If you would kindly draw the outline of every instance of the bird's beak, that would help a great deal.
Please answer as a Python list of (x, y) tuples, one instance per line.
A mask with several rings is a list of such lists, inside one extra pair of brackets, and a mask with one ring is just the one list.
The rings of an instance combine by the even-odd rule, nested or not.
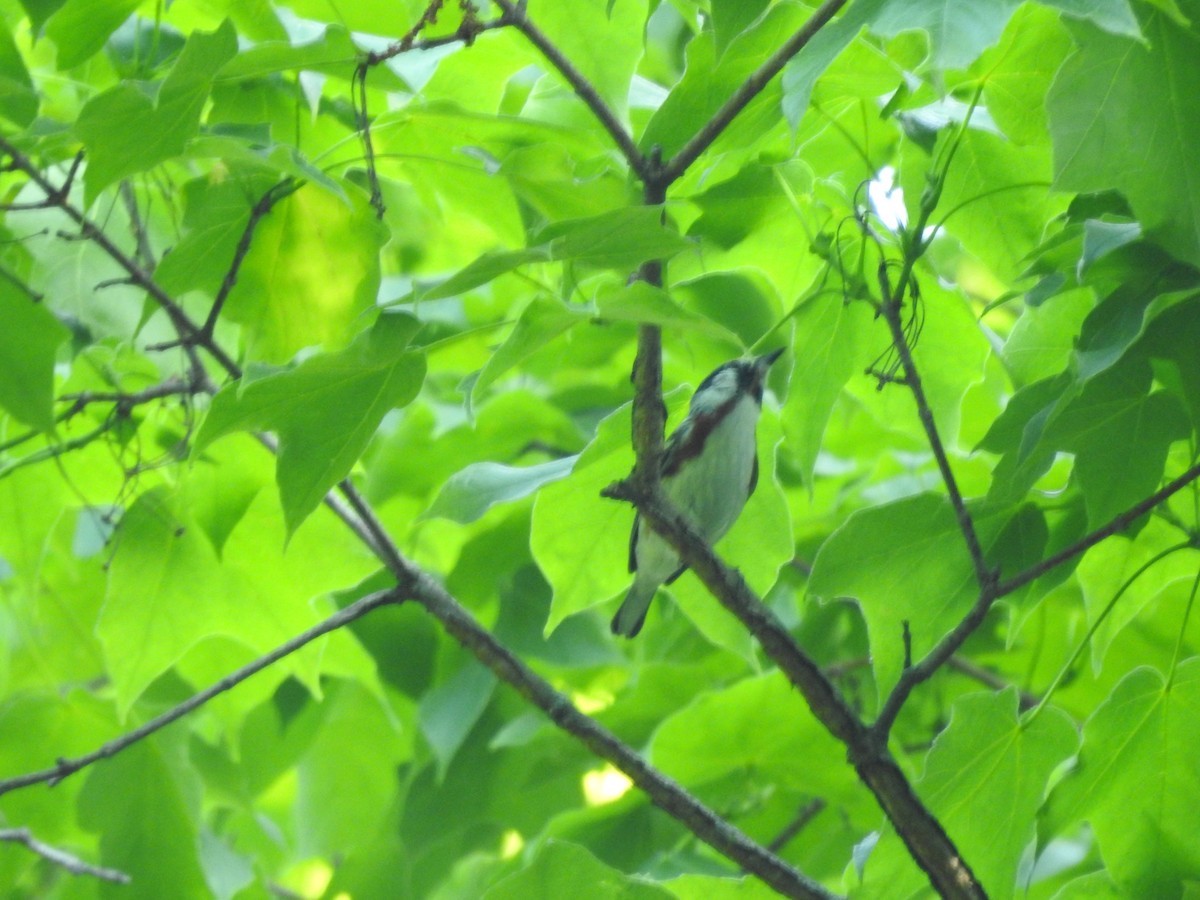
[(784, 352), (787, 347), (783, 347), (761, 356), (757, 357), (755, 361), (756, 368), (764, 375), (770, 367)]

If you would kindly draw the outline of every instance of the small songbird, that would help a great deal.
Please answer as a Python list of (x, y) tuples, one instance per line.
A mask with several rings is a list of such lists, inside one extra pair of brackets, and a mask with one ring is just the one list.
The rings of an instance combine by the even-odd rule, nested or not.
[[(756, 426), (760, 415), (764, 381), (769, 368), (783, 352), (783, 348), (756, 358), (734, 360), (719, 367), (703, 380), (691, 399), (688, 415), (666, 442), (660, 475), (664, 493), (711, 544), (722, 538), (737, 519), (758, 481)], [(632, 638), (640, 631), (653, 597), (661, 585), (671, 583), (685, 570), (676, 551), (650, 528), (640, 528), (640, 518), (635, 518), (630, 541), (629, 569), (636, 574), (633, 585), (611, 622), (612, 633)]]

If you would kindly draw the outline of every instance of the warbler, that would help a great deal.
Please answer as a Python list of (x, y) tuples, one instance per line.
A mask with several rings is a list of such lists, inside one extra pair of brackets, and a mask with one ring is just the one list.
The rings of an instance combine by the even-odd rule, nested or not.
[[(729, 361), (707, 375), (693, 394), (686, 418), (667, 440), (661, 463), (660, 478), (664, 493), (711, 545), (720, 539), (736, 521), (758, 481), (756, 427), (760, 414), (764, 382), (769, 368), (783, 352), (783, 348), (759, 357)], [(675, 550), (650, 528), (641, 528), (640, 517), (635, 517), (630, 539), (629, 568), (635, 575), (634, 582), (611, 623), (612, 633), (631, 638), (640, 632), (651, 602), (660, 585), (671, 583), (686, 569)]]

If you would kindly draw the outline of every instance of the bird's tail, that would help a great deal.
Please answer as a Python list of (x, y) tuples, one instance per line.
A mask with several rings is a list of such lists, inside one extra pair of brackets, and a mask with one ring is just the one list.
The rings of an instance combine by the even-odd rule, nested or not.
[(651, 602), (657, 590), (658, 585), (654, 583), (647, 583), (635, 578), (634, 583), (612, 620), (611, 629), (614, 634), (632, 638), (638, 634), (642, 627)]

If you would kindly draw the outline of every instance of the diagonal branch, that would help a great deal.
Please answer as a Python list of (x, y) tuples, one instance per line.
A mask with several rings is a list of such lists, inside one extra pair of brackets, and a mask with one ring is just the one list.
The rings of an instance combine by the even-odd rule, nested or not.
[(933, 417), (933, 413), (924, 390), (923, 383), (904, 332), (900, 311), (906, 285), (901, 283), (891, 297), (885, 297), (881, 305), (881, 312), (889, 327), (904, 375), (904, 382), (912, 392), (920, 421), (935, 459), (974, 567), (977, 582), (985, 592), (992, 592), (998, 576), (996, 572), (989, 570), (979, 537), (949, 461), (948, 455)]
[[(128, 274), (130, 283), (146, 291), (154, 301), (166, 313), (181, 337), (194, 337), (200, 330), (186, 315), (177, 302), (130, 256), (123, 251), (98, 227), (70, 202), (63, 189), (53, 185), (41, 170), (7, 138), (0, 136), (0, 152), (10, 157), (12, 167), (23, 172), (46, 194), (48, 206), (58, 209), (79, 227), (82, 238), (93, 242), (99, 247)], [(226, 372), (240, 374), (240, 369), (234, 361), (221, 347), (211, 341), (198, 342)]]
[(0, 795), (35, 784), (44, 783), (53, 786), (70, 775), (98, 761), (115, 755), (179, 719), (259, 672), (303, 647), (317, 638), (343, 627), (382, 605), (399, 602), (398, 590), (393, 588), (369, 595), (347, 606), (316, 625), (226, 676), (219, 681), (128, 733), (106, 743), (91, 753), (72, 759), (60, 758), (53, 767), (0, 781)]
[(132, 878), (126, 873), (115, 869), (94, 865), (83, 860), (56, 847), (47, 844), (34, 837), (27, 827), (0, 829), (0, 841), (21, 844), (38, 856), (76, 876), (86, 875), (115, 884), (129, 884)]
[(1106, 538), (1123, 531), (1148, 512), (1200, 478), (1200, 463), (1193, 466), (1158, 491), (1116, 516), (1109, 522), (1086, 535), (1064, 549), (1018, 574), (999, 583), (995, 591), (996, 598), (1008, 595), (1030, 583), (1042, 575), (1080, 555)]
[(850, 762), (877, 799), (909, 851), (942, 896), (956, 898), (981, 898), (985, 896), (970, 868), (933, 814), (924, 806), (886, 746), (886, 735), (867, 727), (850, 708), (817, 664), (800, 648), (781, 621), (755, 596), (739, 572), (725, 565), (684, 516), (672, 508), (659, 489), (648, 492), (633, 478), (605, 489), (605, 496), (632, 502), (651, 527), (678, 551), (681, 558), (696, 574), (716, 599), (743, 623), (793, 685), (800, 691), (813, 713), (827, 730), (846, 745)]

